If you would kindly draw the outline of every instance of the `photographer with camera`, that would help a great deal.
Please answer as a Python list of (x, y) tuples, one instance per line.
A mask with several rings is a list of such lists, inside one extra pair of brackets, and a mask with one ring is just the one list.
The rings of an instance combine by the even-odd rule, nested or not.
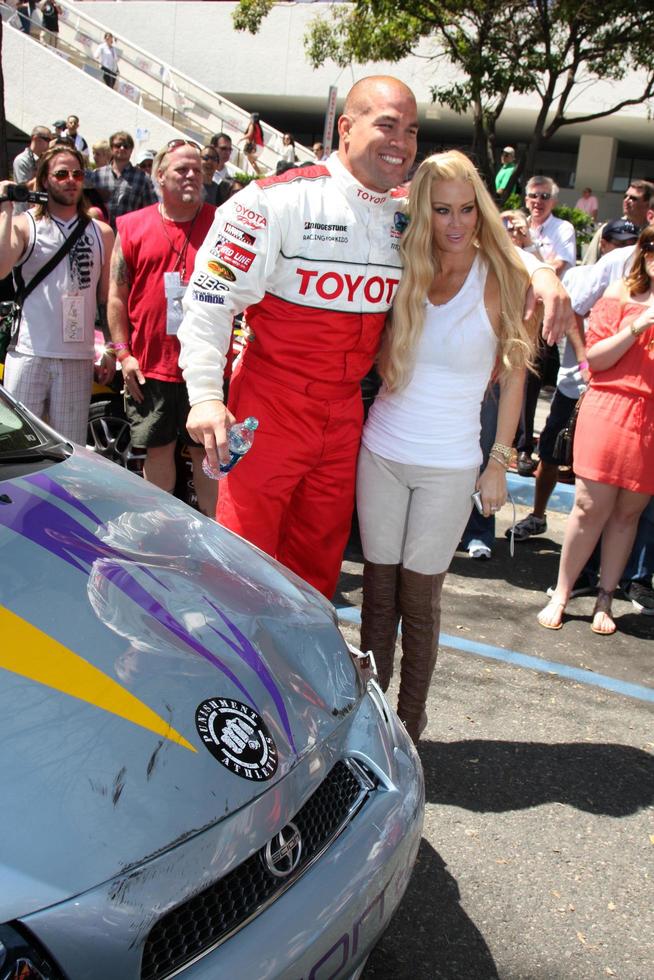
[[(18, 184), (27, 184), (33, 181), (35, 177), (40, 156), (47, 150), (51, 137), (50, 127), (39, 125), (32, 130), (30, 144), (14, 158), (13, 165), (14, 181)], [(30, 204), (21, 202), (14, 206), (14, 215), (26, 211)]]
[[(113, 234), (108, 225), (88, 217), (83, 196), (84, 160), (78, 150), (55, 147), (40, 155), (36, 176), (36, 194), (23, 186), (0, 181), (0, 279), (13, 271), (16, 290), (14, 328), (6, 357), (4, 386), (38, 416), (47, 415), (50, 424), (68, 438), (84, 445), (93, 376), (95, 316), (99, 304), (101, 312), (106, 304)], [(113, 355), (105, 354), (98, 370), (98, 380), (103, 384), (112, 379), (116, 366)], [(15, 199), (37, 206), (24, 214), (14, 215)]]

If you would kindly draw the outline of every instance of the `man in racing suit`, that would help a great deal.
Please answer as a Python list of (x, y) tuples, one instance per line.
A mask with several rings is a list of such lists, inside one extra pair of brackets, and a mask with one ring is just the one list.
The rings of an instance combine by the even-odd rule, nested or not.
[[(399, 204), (389, 191), (403, 182), (415, 157), (418, 129), (416, 100), (408, 87), (393, 77), (377, 76), (361, 80), (350, 90), (339, 124), (339, 149), (325, 163), (298, 169), (251, 185), (221, 207), (196, 261), (194, 274), (185, 298), (186, 314), (179, 331), (182, 366), (192, 407), (187, 424), (190, 433), (204, 445), (212, 464), (225, 449), (225, 426), (253, 414), (260, 422), (252, 452), (234, 469), (220, 490), (217, 514), (219, 522), (259, 546), (331, 598), (336, 586), (353, 508), (355, 469), (363, 418), (359, 384), (374, 362), (386, 316), (400, 277), (399, 242), (403, 225)], [(232, 377), (228, 412), (221, 402), (222, 376), (233, 316), (245, 308), (252, 338)], [(551, 275), (545, 271), (541, 298), (562, 299)], [(563, 319), (549, 304), (548, 325)]]

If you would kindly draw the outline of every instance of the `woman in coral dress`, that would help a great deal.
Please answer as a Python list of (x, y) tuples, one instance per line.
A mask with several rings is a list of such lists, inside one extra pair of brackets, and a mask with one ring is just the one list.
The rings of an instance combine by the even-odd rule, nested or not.
[(591, 627), (595, 633), (612, 634), (616, 628), (611, 612), (612, 597), (632, 547), (640, 515), (654, 492), (654, 228), (650, 226), (640, 234), (630, 275), (612, 284), (592, 310), (586, 340), (591, 381), (579, 411), (574, 444), (574, 462), (577, 479), (575, 502), (566, 527), (556, 589), (549, 604), (539, 613), (538, 622), (545, 628), (560, 629), (573, 583), (602, 535), (600, 586)]

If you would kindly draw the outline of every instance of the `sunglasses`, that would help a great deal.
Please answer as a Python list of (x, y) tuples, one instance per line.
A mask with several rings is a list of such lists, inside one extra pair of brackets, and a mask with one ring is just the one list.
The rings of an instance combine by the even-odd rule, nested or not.
[(648, 254), (654, 253), (654, 241), (650, 240), (642, 243), (640, 247), (641, 252)]
[(188, 145), (200, 151), (201, 151), (202, 147), (196, 142), (192, 140), (178, 138), (169, 141), (166, 146), (167, 151), (171, 151), (182, 146)]
[(78, 182), (84, 180), (84, 171), (81, 169), (58, 169), (49, 175), (59, 181), (63, 181), (68, 179), (69, 177)]
[(215, 155), (202, 155), (201, 158), (204, 161), (214, 161), (214, 162), (218, 160), (218, 157)]
[(642, 202), (645, 198), (634, 195), (626, 194), (625, 193), (624, 200), (629, 200), (635, 202)]
[(549, 192), (528, 192), (526, 195), (527, 198), (532, 200), (539, 199), (546, 201), (550, 200), (553, 195)]
[(131, 149), (133, 148), (129, 143), (125, 142), (116, 142), (111, 144), (112, 149), (122, 148), (127, 149)]

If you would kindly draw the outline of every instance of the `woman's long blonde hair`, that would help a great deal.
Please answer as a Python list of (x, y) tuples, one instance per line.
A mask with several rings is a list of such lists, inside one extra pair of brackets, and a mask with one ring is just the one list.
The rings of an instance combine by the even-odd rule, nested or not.
[(413, 370), (415, 355), (425, 322), (425, 300), (431, 285), (440, 268), (438, 255), (433, 242), (431, 192), (434, 180), (464, 180), (470, 182), (475, 195), (478, 214), (476, 243), (499, 283), (501, 316), (499, 336), (498, 375), (530, 365), (534, 348), (535, 320), (524, 322), (523, 312), (529, 277), (512, 244), (493, 201), (471, 161), (459, 151), (452, 150), (432, 155), (423, 162), (412, 181), (408, 202), (409, 225), (400, 245), (404, 269), (385, 331), (379, 361), (379, 371), (389, 390), (399, 390), (406, 386)]

